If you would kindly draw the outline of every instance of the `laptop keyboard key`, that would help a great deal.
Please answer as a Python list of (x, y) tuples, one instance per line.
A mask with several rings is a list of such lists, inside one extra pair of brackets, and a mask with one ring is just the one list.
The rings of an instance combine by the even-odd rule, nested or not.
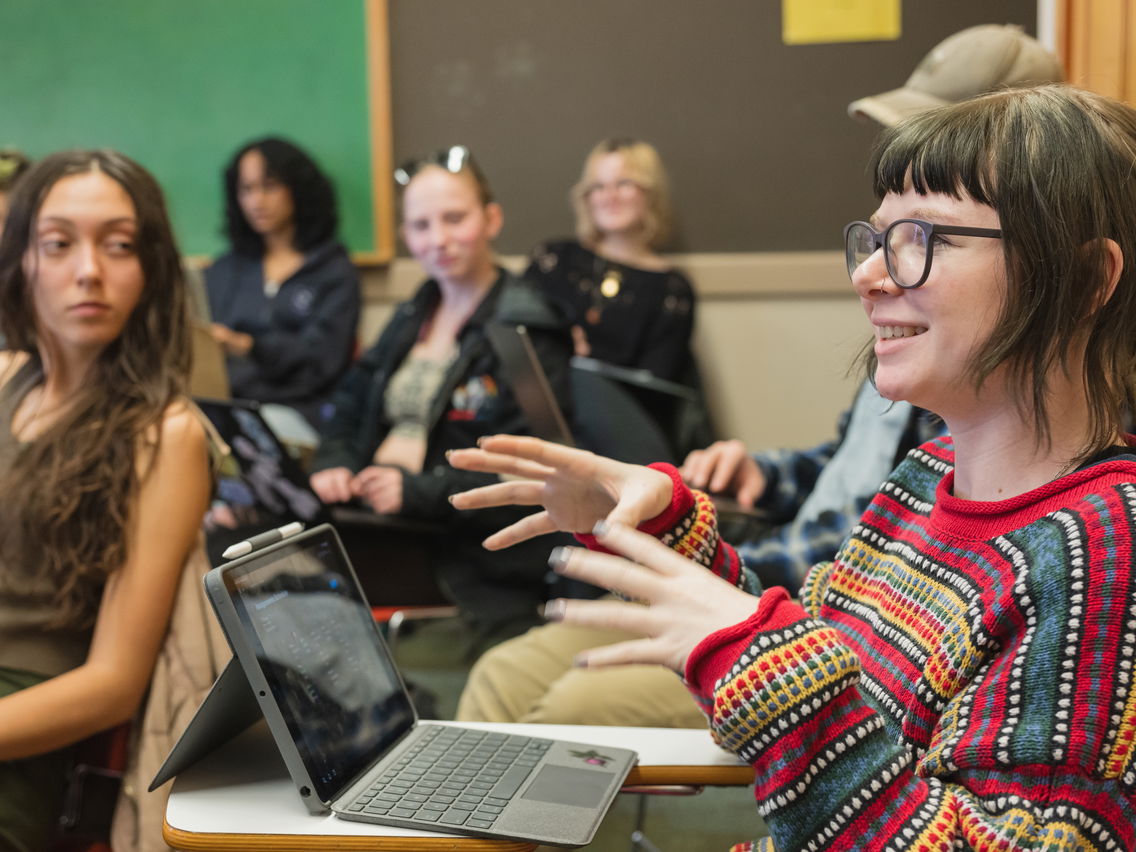
[(392, 807), (389, 812), (389, 816), (407, 818), (415, 816), (417, 809), (405, 807)]
[(467, 826), (486, 829), (492, 828), (494, 822), (490, 819), (470, 817), (465, 823)]
[(503, 798), (507, 799), (513, 796), (530, 773), (531, 767), (515, 766), (507, 771), (497, 783), (493, 790), (492, 795), (499, 798)]
[(461, 825), (465, 823), (469, 815), (469, 814), (462, 812), (449, 812), (442, 815), (438, 821), (442, 823), (454, 825)]

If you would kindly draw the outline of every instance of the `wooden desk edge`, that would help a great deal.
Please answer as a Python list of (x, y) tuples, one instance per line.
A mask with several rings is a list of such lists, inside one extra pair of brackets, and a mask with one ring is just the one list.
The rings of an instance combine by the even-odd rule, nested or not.
[(727, 786), (751, 786), (754, 781), (754, 769), (748, 765), (728, 766), (687, 766), (648, 765), (633, 767), (624, 782), (624, 786), (674, 785)]
[(267, 834), (249, 835), (187, 832), (173, 827), (163, 821), (163, 840), (171, 847), (180, 850), (269, 850), (273, 852), (310, 852), (314, 849), (359, 850), (396, 850), (408, 852), (441, 852), (446, 849), (455, 852), (533, 852), (538, 845), (519, 841), (497, 840), (475, 837), (430, 837), (329, 835), (322, 837), (307, 835), (273, 835)]

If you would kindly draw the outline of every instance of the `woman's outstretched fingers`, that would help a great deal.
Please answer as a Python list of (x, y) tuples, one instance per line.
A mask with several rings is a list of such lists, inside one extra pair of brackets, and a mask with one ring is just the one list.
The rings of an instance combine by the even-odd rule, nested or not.
[(450, 495), (450, 503), (456, 508), (463, 510), (513, 505), (541, 505), (542, 483), (528, 480), (521, 480), (493, 484)]
[(529, 436), (495, 435), (481, 438), (478, 442), (479, 448), (491, 454), (498, 454), (522, 459), (552, 468), (560, 467), (572, 461), (573, 457), (585, 452)]
[(636, 603), (613, 600), (558, 599), (545, 606), (545, 615), (550, 620), (561, 621), (581, 626), (604, 628), (613, 628), (646, 636), (652, 635), (659, 628), (649, 607)]
[(574, 663), (577, 667), (590, 668), (618, 665), (658, 664), (672, 668), (676, 668), (666, 647), (657, 640), (650, 638), (643, 638), (590, 649), (582, 652), (576, 656)]
[(607, 548), (635, 562), (661, 574), (669, 576), (681, 575), (688, 572), (706, 570), (683, 557), (654, 537), (623, 524), (604, 521), (597, 524), (593, 532), (597, 536), (597, 540)]
[(650, 600), (658, 593), (658, 583), (653, 571), (619, 556), (572, 547), (556, 547), (550, 555), (549, 565), (558, 573), (596, 585), (633, 599)]
[(481, 449), (455, 449), (447, 452), (447, 459), (453, 467), (464, 470), (493, 473), (528, 479), (543, 480), (554, 474), (554, 469), (508, 454), (491, 452)]
[(482, 543), (487, 550), (500, 550), (520, 542), (542, 535), (558, 531), (557, 526), (545, 510), (526, 517), (494, 533), (485, 539)]

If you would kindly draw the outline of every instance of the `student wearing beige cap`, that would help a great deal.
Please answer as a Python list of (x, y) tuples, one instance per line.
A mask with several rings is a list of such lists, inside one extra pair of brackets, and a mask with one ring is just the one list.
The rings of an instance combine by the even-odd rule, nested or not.
[(922, 60), (902, 87), (854, 101), (847, 107), (851, 117), (871, 118), (887, 127), (920, 111), (964, 100), (999, 88), (1063, 81), (1064, 75), (1059, 60), (1039, 42), (1015, 25), (984, 24), (968, 28), (952, 35), (941, 42)]

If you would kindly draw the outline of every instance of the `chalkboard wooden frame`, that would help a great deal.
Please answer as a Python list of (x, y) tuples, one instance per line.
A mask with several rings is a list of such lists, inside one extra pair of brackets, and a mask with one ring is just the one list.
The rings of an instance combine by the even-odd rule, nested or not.
[(391, 174), (393, 170), (392, 149), (393, 141), (391, 111), (389, 12), (387, 0), (366, 0), (365, 19), (367, 50), (367, 74), (369, 102), (373, 217), (375, 250), (371, 252), (357, 252), (352, 256), (359, 265), (383, 265), (389, 263), (395, 253), (395, 216)]

